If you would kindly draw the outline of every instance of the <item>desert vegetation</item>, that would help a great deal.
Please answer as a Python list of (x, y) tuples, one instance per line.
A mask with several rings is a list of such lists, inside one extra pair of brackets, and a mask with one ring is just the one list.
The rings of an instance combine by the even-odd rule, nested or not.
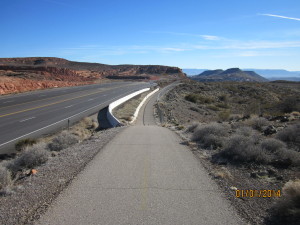
[(15, 146), (17, 153), (14, 158), (0, 161), (0, 195), (4, 195), (11, 194), (17, 188), (13, 185), (17, 183), (19, 184), (21, 180), (35, 173), (36, 171), (35, 169), (44, 164), (53, 157), (57, 156), (57, 153), (91, 137), (95, 130), (98, 126), (98, 124), (90, 118), (85, 118), (73, 126), (69, 130), (65, 130), (57, 134), (37, 140), (35, 139), (24, 139), (17, 142)]
[[(253, 223), (290, 224), (299, 220), (299, 194), (296, 190), (299, 186), (300, 152), (300, 83), (236, 83), (232, 82), (216, 83), (205, 83), (185, 82), (168, 93), (160, 104), (166, 122), (163, 126), (173, 127), (188, 140), (188, 144), (199, 157), (211, 174), (223, 188), (237, 187), (247, 189), (251, 186), (255, 189), (280, 189), (284, 193), (278, 201), (274, 199), (264, 200), (254, 198), (249, 201), (244, 201), (241, 208), (247, 208), (248, 213), (256, 216), (248, 217)], [(182, 132), (178, 127), (185, 127)], [(266, 218), (263, 221), (260, 216)]]

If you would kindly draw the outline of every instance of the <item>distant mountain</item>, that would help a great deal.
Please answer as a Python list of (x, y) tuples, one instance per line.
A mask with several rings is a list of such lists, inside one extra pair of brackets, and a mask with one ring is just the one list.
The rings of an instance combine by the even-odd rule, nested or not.
[(267, 79), (259, 75), (253, 71), (244, 71), (238, 68), (230, 68), (232, 69), (224, 70), (226, 71), (220, 69), (216, 70), (209, 70), (205, 71), (198, 75), (190, 77), (193, 80), (205, 82), (229, 81), (248, 82), (264, 82), (268, 81)]
[(197, 75), (207, 70), (208, 69), (182, 69), (184, 73), (188, 75), (188, 76), (192, 76)]
[[(255, 73), (272, 81), (277, 80), (297, 81), (300, 81), (300, 71), (290, 71), (279, 69), (278, 70), (274, 69), (242, 69), (245, 71), (254, 71)], [(189, 76), (194, 76), (202, 73), (207, 70), (203, 69), (183, 69), (183, 72), (187, 74)]]
[(268, 80), (272, 81), (281, 80), (286, 81), (290, 81), (299, 82), (300, 80), (300, 76), (298, 77), (269, 77)]
[(272, 69), (244, 69), (247, 70), (251, 70), (262, 76), (267, 77), (265, 78), (282, 77), (280, 78), (287, 77), (299, 77), (300, 79), (300, 71), (290, 71), (279, 69), (278, 70)]

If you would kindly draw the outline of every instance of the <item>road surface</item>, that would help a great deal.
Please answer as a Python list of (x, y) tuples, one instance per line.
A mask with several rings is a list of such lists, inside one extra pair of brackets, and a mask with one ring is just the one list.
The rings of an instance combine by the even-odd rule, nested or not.
[(151, 85), (148, 83), (126, 82), (111, 83), (65, 88), (61, 88), (20, 94), (0, 97), (0, 154), (12, 152), (15, 141), (25, 138), (32, 137), (38, 137), (68, 125), (68, 120), (73, 123), (86, 116), (96, 113), (113, 101), (128, 94)]
[(243, 222), (237, 215), (229, 203), (222, 195), (216, 184), (210, 178), (198, 160), (186, 146), (182, 145), (179, 137), (174, 133), (166, 128), (156, 126), (153, 117), (153, 98), (158, 97), (154, 95), (142, 109), (135, 126), (128, 127), (113, 139), (75, 179), (65, 191), (54, 201), (52, 205), (36, 224), (55, 224), (73, 225), (77, 224), (102, 225), (117, 225), (121, 224), (136, 225), (145, 224), (150, 225), (191, 225), (210, 224), (214, 225), (221, 224), (243, 224)]

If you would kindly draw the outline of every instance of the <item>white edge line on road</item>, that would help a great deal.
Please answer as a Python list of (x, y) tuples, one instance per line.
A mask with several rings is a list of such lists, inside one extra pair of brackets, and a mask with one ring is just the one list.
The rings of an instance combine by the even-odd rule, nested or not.
[(35, 118), (37, 117), (29, 117), (31, 118), (27, 118), (19, 121), (20, 122), (24, 122)]
[(63, 108), (69, 108), (75, 105), (70, 105)]
[[(92, 109), (100, 106), (107, 103), (109, 101), (113, 100), (117, 98), (119, 98), (119, 96), (118, 96), (114, 98), (113, 98), (110, 100), (109, 100), (97, 105), (83, 111), (74, 115), (61, 120), (54, 123), (46, 126), (37, 130), (31, 132), (14, 139), (11, 140), (7, 142), (0, 144), (0, 148), (1, 147), (12, 142), (27, 136), (42, 130), (57, 124), (67, 120), (83, 113), (88, 111)], [(126, 92), (126, 94), (132, 92), (130, 91), (128, 92)]]

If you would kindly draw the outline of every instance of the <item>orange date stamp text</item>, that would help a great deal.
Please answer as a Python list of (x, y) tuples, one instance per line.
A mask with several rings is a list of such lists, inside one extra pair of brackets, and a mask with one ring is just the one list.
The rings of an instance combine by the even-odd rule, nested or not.
[(235, 195), (237, 198), (246, 197), (250, 198), (257, 197), (264, 198), (281, 197), (281, 190), (251, 190), (253, 189), (245, 190), (241, 190), (237, 189), (239, 190), (235, 190)]

